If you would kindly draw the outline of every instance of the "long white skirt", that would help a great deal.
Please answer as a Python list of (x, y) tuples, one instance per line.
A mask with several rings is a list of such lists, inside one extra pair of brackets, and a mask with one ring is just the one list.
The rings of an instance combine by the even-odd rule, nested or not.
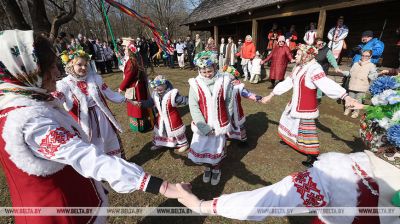
[(122, 152), (116, 132), (116, 131), (111, 123), (104, 113), (101, 110), (98, 106), (94, 106), (89, 108), (89, 119), (91, 130), (91, 143), (109, 155), (115, 155), (120, 157)]
[(153, 139), (153, 144), (156, 146), (162, 146), (172, 148), (177, 148), (182, 147), (186, 145), (188, 145), (187, 139), (185, 133), (182, 134), (177, 136), (178, 137), (169, 137), (165, 130), (162, 134), (158, 133), (161, 132), (155, 127), (154, 126)]
[[(195, 163), (200, 164), (204, 163), (214, 165), (218, 165), (225, 156), (225, 151), (226, 139), (225, 135), (220, 135), (216, 136), (214, 135), (210, 136), (206, 136), (199, 134), (199, 131), (194, 130), (192, 139), (188, 155), (188, 158), (192, 160)], [(192, 123), (192, 130), (194, 125)]]

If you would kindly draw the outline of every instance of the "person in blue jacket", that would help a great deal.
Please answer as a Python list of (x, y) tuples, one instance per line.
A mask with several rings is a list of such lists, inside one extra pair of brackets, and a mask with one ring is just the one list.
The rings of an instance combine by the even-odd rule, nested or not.
[(364, 31), (362, 34), (362, 39), (361, 37), (362, 44), (358, 45), (353, 51), (355, 52), (355, 56), (353, 58), (353, 64), (359, 61), (360, 61), (362, 52), (366, 50), (372, 50), (372, 56), (370, 60), (372, 63), (377, 64), (384, 50), (384, 43), (377, 38), (373, 38), (373, 31), (369, 30), (368, 31)]

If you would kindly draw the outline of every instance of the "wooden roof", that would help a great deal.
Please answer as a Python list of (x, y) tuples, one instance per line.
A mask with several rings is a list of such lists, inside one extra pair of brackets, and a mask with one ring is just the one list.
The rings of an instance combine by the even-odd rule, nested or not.
[(289, 0), (204, 0), (189, 16), (184, 23), (185, 25), (193, 23), (225, 16), (247, 11), (250, 11), (257, 8), (269, 6), (276, 4), (291, 1)]

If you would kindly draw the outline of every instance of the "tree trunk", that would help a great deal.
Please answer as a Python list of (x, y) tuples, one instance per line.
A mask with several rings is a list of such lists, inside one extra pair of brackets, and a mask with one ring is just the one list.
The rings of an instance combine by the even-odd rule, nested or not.
[(15, 0), (1, 0), (0, 2), (3, 8), (6, 13), (7, 18), (10, 24), (11, 28), (15, 29), (26, 30), (30, 30), (31, 28), (24, 18), (22, 12), (20, 8)]
[(51, 25), (48, 19), (46, 12), (45, 5), (43, 0), (27, 0), (29, 11), (31, 18), (33, 29), (35, 31), (49, 33), (51, 29)]

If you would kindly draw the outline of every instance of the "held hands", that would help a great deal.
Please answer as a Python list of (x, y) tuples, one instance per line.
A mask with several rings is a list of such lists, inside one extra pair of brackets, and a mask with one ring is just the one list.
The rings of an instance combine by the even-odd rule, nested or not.
[(200, 208), (201, 200), (191, 192), (191, 185), (189, 184), (182, 183), (180, 184), (176, 184), (176, 188), (179, 193), (178, 200), (180, 203), (189, 208), (193, 211), (197, 213), (201, 213)]
[(261, 101), (263, 104), (267, 104), (270, 100), (271, 102), (271, 100), (274, 95), (271, 93), (271, 94), (262, 98)]
[(364, 105), (361, 103), (360, 103), (356, 100), (348, 96), (346, 96), (344, 100), (345, 100), (345, 106), (346, 108), (355, 109), (364, 109), (365, 105)]
[[(181, 194), (184, 192), (180, 190), (177, 187), (178, 184), (175, 184), (169, 183), (166, 181), (164, 181), (160, 188), (160, 190), (159, 192), (163, 195), (168, 198), (172, 198), (177, 199), (181, 197), (183, 196)], [(191, 185), (188, 183), (181, 183), (183, 184), (179, 184), (181, 188), (188, 189), (188, 191), (191, 191)]]

